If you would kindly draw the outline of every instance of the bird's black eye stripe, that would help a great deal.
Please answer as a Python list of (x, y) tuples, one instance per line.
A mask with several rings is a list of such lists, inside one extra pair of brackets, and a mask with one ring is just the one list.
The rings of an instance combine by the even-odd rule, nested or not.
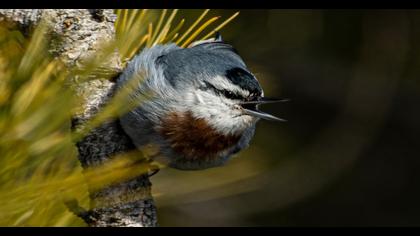
[(230, 91), (224, 90), (221, 91), (225, 97), (231, 99), (235, 99), (242, 100), (243, 98), (243, 97), (234, 93)]
[(231, 91), (226, 90), (222, 90), (218, 89), (211, 84), (205, 81), (203, 82), (206, 84), (207, 88), (209, 88), (211, 89), (217, 94), (225, 96), (226, 98), (233, 99), (243, 100), (244, 98), (242, 96), (235, 93)]
[(220, 91), (211, 84), (206, 81), (203, 82), (206, 84), (206, 87), (203, 88), (207, 89), (210, 88), (211, 89), (218, 94), (219, 92)]

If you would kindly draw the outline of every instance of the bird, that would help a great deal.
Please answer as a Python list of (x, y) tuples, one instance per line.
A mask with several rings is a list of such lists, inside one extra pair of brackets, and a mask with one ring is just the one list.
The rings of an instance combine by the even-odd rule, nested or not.
[(261, 119), (276, 121), (285, 121), (285, 120), (259, 110), (257, 106), (261, 104), (287, 101), (283, 99), (265, 98), (263, 90), (255, 75), (250, 72), (245, 63), (233, 46), (223, 40), (219, 32), (215, 37), (207, 40), (196, 41), (187, 47), (183, 48), (173, 43), (156, 45), (152, 47), (144, 49), (132, 59), (117, 80), (117, 88), (122, 89), (135, 79), (134, 88), (129, 97), (130, 101), (147, 96), (139, 105), (119, 117), (121, 127), (130, 138), (138, 149), (143, 150), (153, 146), (154, 153), (148, 157), (170, 167), (181, 170), (201, 170), (225, 165), (230, 158), (248, 146), (255, 132), (257, 122)]

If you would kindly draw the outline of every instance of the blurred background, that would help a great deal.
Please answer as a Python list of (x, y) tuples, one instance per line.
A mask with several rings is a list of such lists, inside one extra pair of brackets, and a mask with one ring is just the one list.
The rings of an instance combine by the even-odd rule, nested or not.
[[(259, 122), (256, 135), (249, 148), (238, 155), (224, 167), (195, 172), (189, 172), (164, 169), (151, 179), (158, 209), (160, 226), (420, 226), (420, 189), (417, 184), (420, 179), (420, 162), (416, 135), (420, 130), (420, 112), (418, 108), (420, 88), (420, 11), (386, 10), (240, 10), (240, 15), (220, 32), (226, 41), (232, 43), (261, 82), (267, 96), (292, 99), (287, 104), (265, 105), (262, 109), (288, 120), (288, 123)], [(184, 17), (195, 19), (202, 11), (182, 10)], [(235, 10), (213, 10), (213, 14), (229, 17)]]

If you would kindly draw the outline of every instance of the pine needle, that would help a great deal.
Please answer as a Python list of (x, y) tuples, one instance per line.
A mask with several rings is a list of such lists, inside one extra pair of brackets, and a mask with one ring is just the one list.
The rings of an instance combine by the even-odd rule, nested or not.
[(199, 40), (204, 40), (209, 38), (209, 37), (213, 35), (218, 31), (224, 27), (224, 26), (230, 22), (239, 15), (239, 12), (236, 12), (236, 13), (226, 20), (221, 24), (205, 36)]
[(175, 38), (179, 35), (178, 31), (181, 29), (185, 22), (185, 19), (182, 19), (179, 24), (175, 27), (174, 28), (171, 32), (167, 34), (166, 39), (161, 43), (165, 43), (170, 41), (174, 41)]
[(181, 45), (181, 47), (185, 47), (191, 43), (196, 37), (199, 33), (200, 33), (208, 26), (212, 23), (220, 18), (220, 16), (218, 16), (210, 19), (202, 25)]
[(176, 43), (177, 44), (179, 45), (185, 37), (189, 36), (188, 35), (200, 22), (207, 14), (210, 10), (208, 9), (206, 9), (198, 18), (188, 29), (182, 36), (182, 37), (177, 40)]
[(159, 34), (154, 42), (152, 42), (152, 46), (156, 45), (159, 42), (164, 40), (167, 33), (169, 32), (170, 26), (175, 16), (178, 11), (176, 8), (171, 14), (169, 18), (166, 22), (166, 23), (163, 28), (163, 29), (160, 34)]
[(163, 9), (158, 22), (153, 34), (150, 39), (147, 46), (150, 47), (152, 45), (158, 34), (164, 18), (166, 16), (167, 10), (165, 9)]

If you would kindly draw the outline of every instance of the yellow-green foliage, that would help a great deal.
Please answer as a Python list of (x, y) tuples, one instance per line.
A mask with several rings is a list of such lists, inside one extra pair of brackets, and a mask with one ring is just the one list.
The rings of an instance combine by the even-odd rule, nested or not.
[(204, 10), (200, 16), (187, 28), (181, 31), (186, 19), (182, 19), (178, 22), (174, 22), (175, 17), (179, 11), (176, 9), (170, 12), (165, 9), (160, 11), (143, 9), (144, 10), (133, 10), (122, 9), (116, 10), (117, 18), (115, 25), (117, 39), (120, 45), (119, 51), (123, 60), (131, 59), (143, 46), (150, 47), (159, 44), (173, 42), (182, 47), (186, 47), (192, 42), (196, 40), (204, 40), (209, 38), (240, 14), (239, 11), (208, 32), (200, 38), (198, 38), (211, 24), (217, 21), (220, 17), (216, 16), (209, 19), (202, 23), (203, 19), (207, 16), (210, 10)]
[[(77, 97), (69, 84), (70, 78), (87, 78), (101, 65), (99, 60), (89, 61), (83, 71), (68, 69), (58, 60), (48, 55), (47, 41), (45, 37), (46, 27), (41, 24), (29, 38), (24, 37), (20, 32), (5, 25), (0, 25), (0, 226), (71, 226), (84, 225), (84, 223), (67, 210), (63, 203), (66, 198), (77, 198), (83, 206), (88, 207), (88, 195), (85, 177), (94, 183), (105, 184), (112, 180), (127, 177), (144, 171), (144, 167), (126, 167), (131, 158), (122, 158), (96, 172), (82, 174), (82, 169), (77, 159), (77, 152), (74, 142), (82, 137), (91, 129), (107, 119), (114, 117), (125, 110), (118, 110), (129, 89), (117, 95), (90, 123), (87, 128), (77, 133), (71, 133), (70, 122), (72, 114), (79, 109)], [(201, 23), (209, 11), (205, 10), (198, 19), (187, 28), (183, 29), (185, 21), (173, 22), (178, 10), (117, 10), (116, 33), (116, 43), (104, 47), (109, 55), (117, 47), (122, 60), (126, 62), (144, 47), (151, 47), (160, 43), (174, 42), (183, 47), (198, 39), (206, 39), (234, 18), (237, 13), (212, 30), (204, 32), (206, 28), (219, 18), (213, 17)], [(197, 36), (206, 32), (201, 38)], [(122, 106), (128, 109), (132, 106)]]

